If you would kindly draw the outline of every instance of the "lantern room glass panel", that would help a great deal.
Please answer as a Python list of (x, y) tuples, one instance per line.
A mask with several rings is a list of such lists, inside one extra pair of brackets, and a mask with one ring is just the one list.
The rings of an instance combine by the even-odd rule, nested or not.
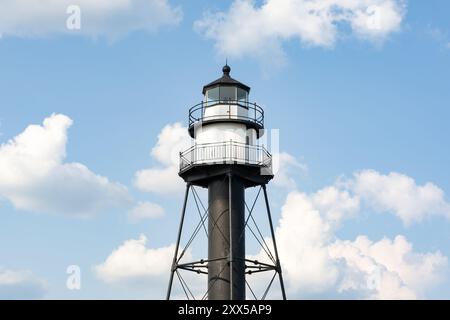
[(240, 88), (237, 88), (237, 100), (240, 102), (245, 105), (245, 104), (248, 100), (248, 92)]
[(220, 100), (223, 101), (236, 101), (236, 87), (232, 86), (221, 86), (220, 89)]
[(218, 87), (211, 89), (207, 91), (207, 102), (217, 101), (221, 99), (220, 98), (219, 91), (220, 93), (219, 87)]

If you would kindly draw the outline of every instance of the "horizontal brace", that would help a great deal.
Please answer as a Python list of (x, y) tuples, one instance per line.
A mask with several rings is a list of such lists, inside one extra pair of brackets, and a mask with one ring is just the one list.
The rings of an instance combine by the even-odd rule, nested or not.
[(245, 273), (250, 275), (253, 274), (257, 273), (266, 272), (272, 271), (275, 269), (266, 268), (268, 269), (254, 270), (250, 270), (245, 272)]
[(262, 265), (268, 267), (273, 267), (275, 266), (265, 263), (261, 262), (257, 260), (241, 259), (244, 260), (246, 262), (251, 263), (257, 265)]
[(266, 269), (277, 270), (277, 267), (275, 266), (250, 266), (246, 265), (245, 268), (248, 269)]
[(182, 264), (178, 264), (178, 266), (190, 266), (196, 264), (203, 264), (211, 262), (224, 260), (228, 260), (228, 257), (224, 257), (220, 258), (200, 260), (196, 261)]
[(181, 265), (183, 266), (179, 266), (179, 268), (208, 268), (208, 265)]
[(206, 274), (206, 275), (209, 273), (201, 270), (200, 270), (189, 268), (183, 267), (179, 267), (179, 269), (180, 269), (192, 272), (199, 274)]

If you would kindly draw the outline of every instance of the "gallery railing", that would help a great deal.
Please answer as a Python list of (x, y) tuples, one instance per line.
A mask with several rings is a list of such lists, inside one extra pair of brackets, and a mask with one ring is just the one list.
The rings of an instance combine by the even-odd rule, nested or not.
[[(213, 101), (204, 101), (190, 108), (189, 113), (189, 128), (199, 121), (208, 122), (206, 121), (227, 120), (236, 120), (253, 123), (258, 127), (263, 128), (264, 126), (264, 110), (258, 104), (240, 100), (215, 100)], [(209, 108), (213, 108), (216, 107), (213, 112), (207, 112)]]
[(272, 165), (272, 156), (263, 146), (249, 145), (242, 143), (232, 141), (226, 142), (201, 144), (197, 144), (180, 154), (180, 171), (182, 172), (195, 165), (204, 164), (229, 164), (231, 163), (256, 166), (268, 168), (270, 169)]

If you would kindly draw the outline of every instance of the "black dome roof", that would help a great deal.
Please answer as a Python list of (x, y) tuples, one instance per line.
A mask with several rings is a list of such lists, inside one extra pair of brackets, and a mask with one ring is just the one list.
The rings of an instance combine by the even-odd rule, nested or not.
[(248, 92), (249, 92), (251, 88), (244, 84), (230, 77), (231, 68), (227, 65), (225, 65), (222, 70), (224, 75), (220, 78), (204, 86), (203, 90), (203, 94), (205, 94), (207, 90), (223, 85), (229, 85), (238, 87)]

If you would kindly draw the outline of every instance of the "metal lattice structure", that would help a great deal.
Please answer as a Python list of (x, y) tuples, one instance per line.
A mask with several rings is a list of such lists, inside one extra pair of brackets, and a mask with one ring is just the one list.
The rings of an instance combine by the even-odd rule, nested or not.
[[(198, 234), (203, 230), (208, 238), (208, 233), (206, 225), (208, 218), (208, 210), (203, 203), (196, 189), (197, 188), (188, 182), (186, 189), (175, 253), (172, 265), (167, 296), (168, 301), (171, 297), (172, 288), (175, 276), (176, 276), (187, 299), (197, 300), (189, 285), (182, 275), (179, 270), (183, 270), (200, 274), (208, 274), (208, 263), (213, 261), (208, 259), (203, 259), (186, 263), (180, 263), (180, 262)], [(246, 203), (247, 216), (245, 220), (245, 226), (250, 232), (271, 261), (271, 264), (265, 263), (255, 260), (244, 259), (245, 265), (245, 274), (250, 275), (263, 272), (273, 272), (271, 279), (267, 285), (262, 296), (259, 299), (247, 280), (246, 285), (251, 293), (254, 300), (265, 300), (271, 288), (276, 277), (278, 276), (282, 293), (282, 299), (286, 299), (284, 284), (275, 236), (267, 192), (266, 185), (261, 185), (254, 200), (250, 206)], [(181, 249), (181, 239), (188, 201), (190, 193), (192, 194), (199, 216), (199, 220), (185, 246)], [(265, 240), (263, 235), (253, 215), (256, 204), (262, 193), (263, 194), (273, 245), (273, 252)], [(214, 284), (207, 287), (207, 289), (199, 300), (205, 300)], [(230, 257), (224, 257), (213, 260), (223, 260), (230, 261)], [(237, 240), (240, 241), (245, 236), (242, 232)], [(253, 222), (253, 227), (249, 224)]]

